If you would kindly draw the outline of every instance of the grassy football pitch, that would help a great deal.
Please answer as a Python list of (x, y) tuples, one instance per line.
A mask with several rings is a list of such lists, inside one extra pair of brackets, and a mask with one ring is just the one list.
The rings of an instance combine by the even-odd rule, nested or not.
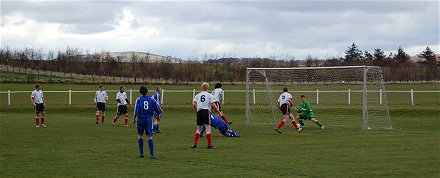
[[(213, 130), (213, 144), (217, 148), (213, 150), (206, 149), (206, 137), (199, 139), (199, 148), (190, 149), (195, 131), (195, 114), (190, 105), (192, 94), (175, 94), (176, 96), (165, 96), (174, 101), (162, 104), (164, 111), (160, 127), (162, 133), (154, 135), (156, 159), (139, 158), (136, 129), (131, 123), (129, 128), (123, 127), (123, 119), (119, 119), (115, 127), (110, 126), (115, 113), (113, 98), (115, 93), (109, 91), (109, 101), (105, 124), (95, 124), (95, 107), (93, 103), (93, 93), (74, 93), (72, 105), (68, 105), (66, 93), (45, 93), (47, 105), (46, 110), (46, 128), (35, 128), (34, 114), (28, 93), (14, 94), (12, 104), (7, 106), (7, 94), (0, 94), (0, 165), (0, 177), (440, 177), (440, 93), (415, 93), (416, 104), (412, 106), (409, 100), (409, 93), (392, 93), (387, 95), (393, 130), (375, 130), (347, 129), (336, 126), (328, 126), (324, 131), (309, 121), (305, 122), (307, 126), (303, 132), (297, 133), (290, 124), (284, 125), (282, 135), (274, 131), (275, 124), (245, 125), (245, 93), (237, 93), (222, 106), (229, 120), (234, 122), (229, 128), (240, 134), (241, 138), (228, 138), (221, 135), (217, 130)], [(97, 90), (97, 85), (51, 84), (43, 84), (43, 91), (74, 90)], [(386, 86), (388, 90), (440, 90), (439, 84), (395, 84)], [(0, 83), (0, 91), (34, 90), (34, 84), (22, 84)], [(315, 114), (319, 114), (318, 120), (325, 125), (333, 118), (338, 116), (338, 110), (322, 108), (325, 113), (315, 110)], [(163, 85), (163, 89), (178, 90), (191, 90), (200, 86), (172, 85)], [(246, 87), (239, 85), (224, 85), (223, 90), (241, 90)], [(119, 85), (106, 85), (106, 90), (117, 90)], [(133, 107), (129, 107), (130, 116), (129, 121), (133, 119)], [(139, 89), (136, 84), (126, 88)], [(148, 154), (148, 147), (145, 141), (144, 149)], [(154, 92), (151, 84), (149, 95)], [(137, 97), (137, 91), (132, 92)]]

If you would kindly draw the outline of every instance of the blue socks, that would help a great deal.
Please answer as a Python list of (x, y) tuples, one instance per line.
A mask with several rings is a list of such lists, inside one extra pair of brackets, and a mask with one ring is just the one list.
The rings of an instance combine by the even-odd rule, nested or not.
[(154, 156), (154, 143), (153, 139), (149, 139), (148, 142), (150, 153), (151, 156)]
[(140, 155), (143, 155), (144, 153), (143, 147), (144, 143), (143, 142), (143, 138), (141, 137), (142, 138), (138, 138), (138, 142), (140, 153)]

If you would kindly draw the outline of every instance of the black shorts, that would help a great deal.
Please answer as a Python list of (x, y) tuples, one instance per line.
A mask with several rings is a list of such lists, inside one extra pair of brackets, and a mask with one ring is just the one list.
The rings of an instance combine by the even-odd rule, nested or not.
[(285, 115), (290, 115), (290, 108), (289, 104), (282, 104), (280, 108), (284, 116)]
[(215, 104), (219, 110), (219, 111), (223, 111), (222, 110), (220, 103), (221, 102), (215, 102)]
[(34, 106), (35, 112), (35, 113), (39, 113), (45, 111), (44, 104), (40, 103), (39, 105), (37, 102), (35, 108)]
[(96, 111), (97, 110), (105, 111), (106, 109), (106, 103), (98, 102), (97, 103)]
[(118, 105), (117, 111), (117, 115), (122, 115), (128, 113), (128, 110), (126, 105), (120, 105), (119, 107)]
[(202, 110), (197, 111), (197, 125), (201, 125), (206, 124), (210, 125), (210, 111), (206, 109)]

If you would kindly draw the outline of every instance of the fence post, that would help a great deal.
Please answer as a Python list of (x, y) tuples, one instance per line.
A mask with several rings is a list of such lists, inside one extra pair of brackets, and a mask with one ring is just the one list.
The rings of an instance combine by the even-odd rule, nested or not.
[(316, 104), (319, 104), (319, 89), (317, 89), (316, 92)]
[(414, 105), (414, 96), (413, 89), (411, 89), (411, 104)]
[(255, 89), (253, 89), (253, 103), (255, 106), (256, 102), (256, 96)]
[(163, 99), (164, 93), (164, 89), (162, 89), (161, 93), (160, 102), (161, 106), (163, 104), (163, 100), (165, 99)]
[(11, 105), (11, 100), (10, 93), (11, 93), (9, 89), (8, 92), (8, 105)]
[(69, 105), (71, 105), (71, 99), (72, 95), (71, 94), (71, 90), (69, 90)]
[(380, 89), (380, 105), (382, 105), (382, 89)]
[(130, 102), (133, 102), (132, 97), (132, 89), (130, 89)]
[(351, 89), (348, 89), (348, 105), (352, 104), (351, 103)]

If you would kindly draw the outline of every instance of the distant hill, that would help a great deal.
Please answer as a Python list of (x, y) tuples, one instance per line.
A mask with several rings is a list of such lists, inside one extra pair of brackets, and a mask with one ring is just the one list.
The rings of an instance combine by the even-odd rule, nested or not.
[(148, 57), (151, 63), (152, 62), (159, 62), (164, 61), (168, 59), (170, 59), (172, 63), (178, 63), (182, 60), (181, 59), (172, 57), (170, 56), (164, 56), (150, 53), (142, 52), (130, 51), (127, 51), (123, 52), (109, 52), (109, 55), (112, 57), (120, 57), (122, 60), (122, 62), (131, 62), (132, 57), (135, 56), (139, 59)]

